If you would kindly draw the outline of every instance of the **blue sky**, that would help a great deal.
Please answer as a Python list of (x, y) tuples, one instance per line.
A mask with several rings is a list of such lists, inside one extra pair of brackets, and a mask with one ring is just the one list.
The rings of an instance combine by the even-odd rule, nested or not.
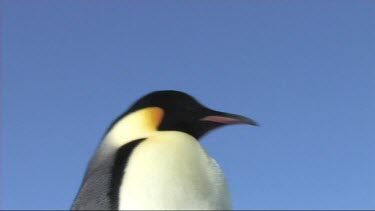
[(370, 1), (85, 1), (48, 1), (2, 1), (2, 141), (2, 209), (68, 209), (78, 190), (87, 164), (105, 131), (112, 121), (137, 99), (150, 91), (166, 89), (180, 90), (189, 93), (211, 108), (246, 115), (260, 122), (262, 127), (232, 126), (212, 132), (201, 142), (222, 167), (229, 181), (236, 209), (375, 209), (375, 91), (375, 3)]

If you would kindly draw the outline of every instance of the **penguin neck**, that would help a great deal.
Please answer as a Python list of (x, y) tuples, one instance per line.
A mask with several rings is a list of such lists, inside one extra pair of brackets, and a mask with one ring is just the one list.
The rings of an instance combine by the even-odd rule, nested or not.
[(152, 133), (157, 132), (157, 129), (161, 122), (163, 118), (164, 114), (164, 110), (158, 107), (148, 107), (150, 108), (145, 108), (134, 112), (127, 115), (123, 118), (116, 122), (112, 128), (107, 134), (105, 138), (106, 142), (111, 145), (117, 148), (122, 146), (127, 143), (137, 139), (149, 137)]

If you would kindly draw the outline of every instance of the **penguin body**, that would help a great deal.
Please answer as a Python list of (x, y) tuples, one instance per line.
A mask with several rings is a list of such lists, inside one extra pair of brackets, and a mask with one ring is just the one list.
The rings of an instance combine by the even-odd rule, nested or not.
[[(187, 210), (198, 209), (223, 209), (227, 210), (232, 208), (229, 191), (224, 176), (216, 163), (205, 151), (193, 137), (184, 133), (176, 131), (165, 131), (146, 139), (136, 147), (130, 157), (120, 190), (120, 197), (119, 206), (120, 210), (149, 209), (183, 209)], [(143, 167), (148, 165), (148, 169)]]
[(232, 203), (227, 183), (221, 169), (214, 159), (209, 156), (199, 143), (199, 138), (209, 131), (223, 125), (240, 123), (256, 125), (254, 121), (246, 117), (210, 110), (198, 103), (195, 99), (184, 93), (175, 91), (159, 91), (147, 95), (138, 101), (125, 113), (114, 122), (108, 131), (92, 160), (89, 166), (79, 193), (73, 205), (72, 210), (88, 210), (92, 209), (115, 210), (156, 209), (162, 210), (167, 209), (180, 209), (189, 210), (196, 209), (225, 210), (232, 209)]

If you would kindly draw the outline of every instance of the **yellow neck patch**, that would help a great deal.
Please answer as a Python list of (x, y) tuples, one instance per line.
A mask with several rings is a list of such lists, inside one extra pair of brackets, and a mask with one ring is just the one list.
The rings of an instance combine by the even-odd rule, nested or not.
[(164, 110), (158, 107), (150, 107), (148, 108), (142, 109), (131, 113), (126, 116), (118, 121), (108, 133), (105, 139), (116, 146), (119, 147), (131, 141), (136, 139), (148, 137), (151, 133), (156, 131), (164, 116)]
[(140, 127), (143, 127), (143, 129), (150, 130), (157, 130), (157, 128), (161, 122), (163, 118), (164, 114), (164, 110), (158, 107), (149, 107), (151, 108), (146, 108), (132, 113), (127, 116), (129, 117), (125, 117), (128, 121), (133, 123), (134, 124), (139, 124)]

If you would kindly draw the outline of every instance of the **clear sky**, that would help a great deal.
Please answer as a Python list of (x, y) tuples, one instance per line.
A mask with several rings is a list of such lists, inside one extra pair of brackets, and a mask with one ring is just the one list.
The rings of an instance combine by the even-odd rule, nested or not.
[(87, 164), (105, 131), (112, 121), (142, 95), (155, 90), (172, 89), (184, 91), (192, 95), (211, 108), (246, 115), (258, 121), (262, 127), (232, 126), (212, 132), (201, 141), (203, 145), (222, 167), (228, 179), (236, 209), (375, 209), (375, 3), (371, 1), (97, 1), (55, 1), (4, 0), (2, 10), (2, 114), (2, 181), (3, 209), (69, 209), (77, 192)]

